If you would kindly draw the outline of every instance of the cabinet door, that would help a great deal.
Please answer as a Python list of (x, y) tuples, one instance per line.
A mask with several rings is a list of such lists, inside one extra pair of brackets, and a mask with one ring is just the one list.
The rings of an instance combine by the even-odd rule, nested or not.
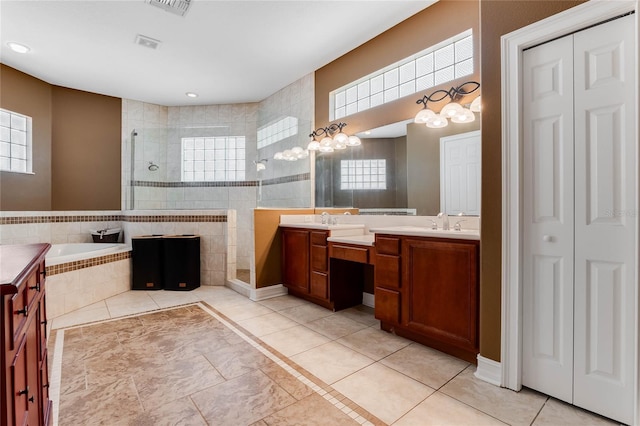
[(375, 318), (385, 323), (394, 324), (400, 324), (401, 299), (400, 292), (380, 287), (375, 287), (374, 291), (375, 293)]
[(414, 331), (444, 343), (450, 344), (465, 350), (477, 351), (478, 345), (478, 244), (474, 242), (455, 242), (451, 240), (423, 239), (406, 238), (403, 242), (402, 250), (406, 259), (403, 270), (402, 315), (402, 325)]
[(282, 236), (283, 249), (282, 262), (282, 271), (284, 286), (300, 292), (309, 293), (309, 273), (310, 263), (309, 259), (310, 241), (310, 236), (309, 231), (293, 229), (282, 229)]
[(15, 425), (24, 425), (28, 423), (29, 393), (33, 391), (29, 386), (27, 375), (27, 336), (23, 334), (23, 338), (17, 346), (17, 350), (10, 366), (10, 372), (11, 388), (13, 392), (11, 399), (13, 403), (13, 416)]

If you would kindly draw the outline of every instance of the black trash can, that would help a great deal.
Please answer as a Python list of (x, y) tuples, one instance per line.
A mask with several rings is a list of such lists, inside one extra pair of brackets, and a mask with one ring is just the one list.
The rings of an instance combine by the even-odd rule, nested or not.
[(147, 235), (147, 236), (132, 237), (132, 290), (159, 290), (163, 288), (163, 235)]
[(164, 286), (164, 290), (192, 290), (200, 286), (200, 237), (195, 235), (175, 235), (171, 236), (165, 236), (163, 242), (163, 254)]

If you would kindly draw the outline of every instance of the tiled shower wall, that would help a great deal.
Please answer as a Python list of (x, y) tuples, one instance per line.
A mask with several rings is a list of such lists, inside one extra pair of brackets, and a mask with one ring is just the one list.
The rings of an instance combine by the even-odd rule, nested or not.
[[(138, 210), (177, 209), (181, 210), (226, 209), (235, 210), (237, 229), (237, 267), (241, 269), (253, 269), (253, 209), (257, 207), (309, 207), (312, 201), (310, 159), (294, 162), (273, 160), (273, 153), (297, 146), (306, 147), (312, 130), (313, 108), (313, 73), (279, 91), (260, 103), (173, 107), (167, 107), (124, 99), (122, 106), (123, 119), (122, 204), (124, 210)], [(219, 183), (203, 184), (185, 184), (180, 181), (180, 138), (176, 136), (176, 129), (201, 129), (209, 135), (246, 136), (246, 181), (227, 186)], [(257, 151), (257, 129), (287, 116), (298, 117), (299, 133)], [(135, 205), (131, 205), (131, 133), (135, 128), (138, 134), (135, 138), (134, 154)], [(257, 172), (253, 160), (267, 159), (266, 170)], [(160, 167), (155, 171), (148, 170), (149, 161)]]

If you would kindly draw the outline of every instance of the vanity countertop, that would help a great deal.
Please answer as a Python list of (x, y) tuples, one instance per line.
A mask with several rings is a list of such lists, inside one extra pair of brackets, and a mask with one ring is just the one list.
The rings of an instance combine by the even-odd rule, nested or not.
[(330, 242), (348, 244), (356, 245), (369, 246), (374, 246), (375, 234), (363, 234), (365, 235), (341, 236), (332, 236), (327, 238), (327, 241)]
[(439, 238), (460, 239), (473, 240), (480, 240), (480, 235), (479, 230), (472, 229), (452, 230), (443, 230), (441, 229), (435, 230), (428, 227), (406, 226), (390, 226), (388, 227), (383, 227), (371, 228), (370, 231), (375, 233), (399, 235), (410, 236), (432, 237)]
[(310, 229), (325, 230), (330, 231), (330, 236), (334, 237), (339, 236), (350, 236), (363, 235), (365, 231), (365, 224), (323, 224), (315, 222), (294, 222), (292, 223), (280, 223), (279, 227), (298, 228)]

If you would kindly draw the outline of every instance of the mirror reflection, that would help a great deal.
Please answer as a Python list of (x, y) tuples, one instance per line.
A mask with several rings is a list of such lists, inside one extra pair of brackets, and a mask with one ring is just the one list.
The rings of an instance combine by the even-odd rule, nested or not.
[(363, 141), (361, 146), (331, 153), (316, 153), (316, 207), (355, 207), (360, 209), (362, 214), (435, 215), (442, 211), (452, 214), (480, 215), (480, 119), (467, 123), (456, 123), (440, 128), (429, 128), (411, 119), (356, 134)]

